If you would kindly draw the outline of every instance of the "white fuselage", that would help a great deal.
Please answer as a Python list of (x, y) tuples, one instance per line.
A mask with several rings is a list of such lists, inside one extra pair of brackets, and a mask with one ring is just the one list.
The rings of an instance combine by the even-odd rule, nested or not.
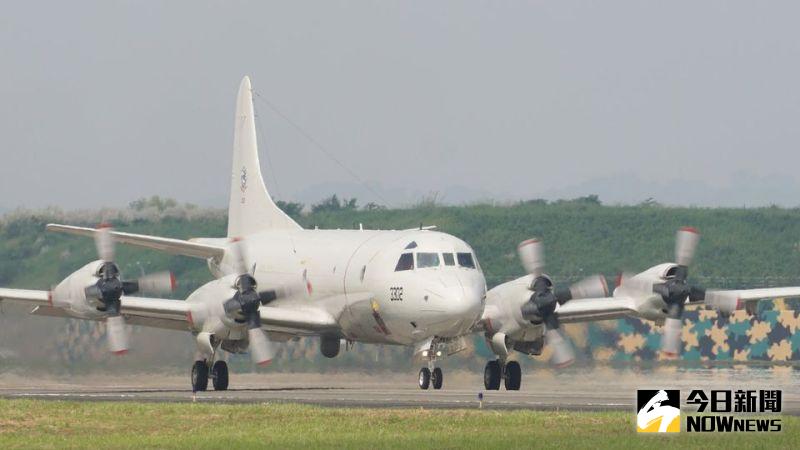
[[(486, 292), (485, 279), (472, 249), (463, 241), (445, 233), (423, 230), (387, 231), (363, 230), (266, 230), (244, 238), (246, 256), (261, 290), (280, 285), (308, 285), (308, 292), (273, 301), (269, 306), (287, 308), (313, 306), (327, 310), (340, 323), (341, 337), (354, 341), (410, 345), (435, 336), (445, 338), (465, 335), (482, 315)], [(236, 263), (227, 255), (221, 262), (209, 264), (217, 278), (228, 277), (236, 273)], [(402, 254), (410, 254), (406, 261), (413, 257), (413, 268), (407, 265), (396, 271)], [(207, 301), (206, 297), (191, 295), (187, 301)]]

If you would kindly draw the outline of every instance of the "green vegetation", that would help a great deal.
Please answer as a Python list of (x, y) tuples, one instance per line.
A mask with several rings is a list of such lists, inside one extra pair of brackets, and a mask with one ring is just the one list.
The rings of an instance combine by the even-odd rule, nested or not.
[(38, 401), (28, 400), (0, 400), (0, 448), (236, 448), (264, 446), (272, 448), (471, 448), (479, 449), (554, 448), (795, 448), (800, 438), (800, 417), (782, 417), (784, 431), (772, 434), (744, 433), (721, 435), (699, 435), (684, 433), (669, 436), (637, 435), (632, 412), (562, 412), (464, 410), (327, 408), (286, 404), (230, 405), (218, 404)]
[[(523, 274), (514, 253), (519, 242), (534, 235), (543, 238), (547, 244), (549, 271), (557, 280), (571, 281), (589, 273), (603, 273), (612, 279), (621, 270), (637, 271), (672, 258), (675, 230), (684, 225), (699, 227), (703, 236), (692, 274), (701, 282), (719, 287), (752, 286), (783, 284), (800, 280), (800, 209), (763, 208), (749, 209), (669, 208), (650, 203), (634, 206), (605, 206), (594, 196), (550, 203), (539, 199), (510, 205), (441, 206), (432, 201), (423, 201), (418, 206), (405, 209), (388, 209), (372, 204), (359, 208), (355, 199), (342, 200), (334, 195), (310, 207), (312, 213), (300, 214), (305, 205), (289, 202), (278, 203), (305, 227), (339, 228), (400, 229), (429, 225), (462, 238), (475, 248), (490, 285), (495, 285)], [(120, 230), (183, 238), (209, 236), (224, 236), (226, 227), (225, 211), (201, 209), (191, 205), (179, 205), (171, 200), (154, 197), (133, 202), (128, 210), (65, 213), (55, 210), (9, 213), (0, 222), (0, 284), (45, 288), (94, 257), (90, 240), (44, 232), (44, 225), (51, 221), (63, 221), (75, 224), (95, 225), (102, 220), (110, 220)], [(126, 270), (172, 268), (182, 283), (181, 297), (209, 277), (204, 262), (130, 248), (122, 250), (119, 258)]]
[[(375, 204), (358, 207), (357, 201), (330, 197), (309, 208), (316, 211), (302, 215), (301, 211), (310, 209), (298, 203), (278, 203), (304, 227), (336, 228), (403, 229), (432, 224), (467, 241), (475, 248), (490, 287), (523, 274), (515, 252), (518, 242), (533, 236), (543, 237), (547, 246), (548, 271), (557, 282), (567, 283), (593, 273), (604, 273), (612, 283), (619, 270), (639, 271), (672, 258), (675, 230), (684, 225), (698, 226), (703, 235), (691, 276), (695, 281), (710, 287), (733, 288), (800, 284), (800, 209), (763, 208), (749, 209), (667, 208), (650, 201), (636, 206), (605, 206), (594, 195), (569, 201), (550, 202), (535, 200), (509, 205), (480, 204), (464, 206), (441, 206), (432, 198), (406, 209), (387, 209)], [(225, 236), (226, 228), (225, 211), (178, 204), (172, 200), (155, 197), (134, 202), (125, 210), (63, 212), (58, 210), (15, 211), (0, 218), (0, 286), (47, 289), (97, 256), (91, 239), (44, 232), (45, 223), (56, 222), (92, 226), (107, 220), (124, 231), (180, 238)], [(165, 370), (184, 370), (193, 352), (192, 336), (175, 332), (158, 340), (158, 352), (147, 345), (151, 330), (135, 329), (133, 338), (142, 344), (138, 351), (150, 351), (137, 360), (133, 355), (124, 362), (108, 361), (102, 332), (94, 322), (53, 319), (4, 320), (0, 335), (0, 346), (13, 351), (6, 366), (48, 369), (57, 360), (67, 372), (91, 371), (95, 362), (110, 370), (131, 370), (146, 362)], [(320, 357), (315, 338), (284, 344), (274, 370), (304, 371), (369, 370), (407, 370), (412, 367), (411, 349), (387, 346), (361, 346), (332, 360)], [(118, 261), (128, 276), (170, 268), (177, 276), (180, 287), (173, 297), (182, 298), (211, 278), (204, 261), (119, 245)], [(445, 365), (480, 372), (484, 361), (469, 350), (446, 360)], [(230, 358), (235, 371), (251, 370), (247, 355)], [(489, 356), (480, 336), (475, 337), (475, 352)]]

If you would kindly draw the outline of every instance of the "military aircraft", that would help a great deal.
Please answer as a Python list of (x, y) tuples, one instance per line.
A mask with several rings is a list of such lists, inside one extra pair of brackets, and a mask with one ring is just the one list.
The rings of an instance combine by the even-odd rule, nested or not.
[[(484, 309), (486, 286), (483, 274), (472, 247), (454, 236), (428, 229), (392, 230), (333, 230), (303, 229), (273, 203), (262, 178), (257, 149), (250, 78), (244, 77), (239, 88), (236, 109), (227, 237), (184, 240), (114, 231), (107, 225), (91, 228), (54, 224), (46, 226), (51, 231), (94, 237), (100, 258), (75, 271), (51, 291), (0, 289), (0, 300), (10, 300), (36, 305), (32, 314), (105, 321), (110, 351), (122, 355), (130, 348), (126, 324), (187, 331), (196, 336), (198, 355), (191, 372), (192, 389), (199, 392), (207, 389), (209, 377), (215, 390), (227, 390), (230, 372), (219, 350), (237, 353), (249, 352), (255, 364), (270, 364), (280, 342), (298, 336), (319, 336), (323, 356), (336, 357), (343, 341), (414, 346), (428, 364), (419, 371), (419, 386), (441, 389), (444, 375), (434, 361), (463, 347), (463, 336), (471, 332)], [(174, 254), (205, 259), (214, 278), (183, 300), (132, 296), (138, 292), (160, 292), (174, 287), (174, 279), (167, 273), (155, 274), (135, 280), (124, 280), (115, 259), (115, 243), (134, 245)]]
[(498, 390), (502, 381), (507, 390), (519, 390), (521, 382), (521, 368), (519, 362), (508, 359), (512, 351), (530, 355), (540, 355), (545, 344), (552, 350), (551, 362), (559, 368), (574, 362), (575, 356), (572, 346), (561, 330), (561, 323), (571, 323), (615, 319), (627, 316), (663, 323), (663, 333), (661, 337), (662, 353), (669, 358), (675, 358), (681, 353), (681, 332), (685, 307), (700, 305), (728, 315), (741, 308), (752, 314), (756, 313), (758, 301), (766, 299), (800, 297), (800, 287), (784, 287), (737, 290), (709, 290), (687, 283), (688, 272), (699, 241), (699, 231), (690, 227), (683, 227), (676, 233), (675, 261), (657, 265), (635, 275), (621, 275), (611, 297), (604, 277), (597, 275), (589, 277), (569, 287), (557, 287), (551, 277), (544, 273), (544, 243), (537, 239), (526, 240), (518, 246), (518, 255), (528, 275), (495, 287), (488, 292), (484, 313), (476, 327), (476, 332), (483, 332), (489, 347), (498, 358), (485, 364), (484, 383), (486, 389)]

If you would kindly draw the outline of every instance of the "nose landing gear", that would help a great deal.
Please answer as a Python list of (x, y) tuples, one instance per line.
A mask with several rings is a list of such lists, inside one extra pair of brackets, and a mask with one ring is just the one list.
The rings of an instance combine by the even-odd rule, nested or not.
[(487, 390), (500, 390), (501, 379), (504, 383), (506, 390), (519, 390), (521, 383), (521, 367), (517, 361), (509, 361), (505, 363), (500, 360), (488, 361), (485, 367), (484, 374), (484, 385)]
[[(429, 367), (423, 367), (420, 371), (418, 381), (420, 389), (426, 390), (432, 386), (436, 390), (441, 389), (443, 385), (443, 371), (438, 367), (433, 367), (432, 371)], [(428, 366), (433, 366), (432, 362)]]
[(443, 385), (444, 376), (441, 368), (435, 366), (435, 362), (444, 355), (454, 353), (448, 346), (452, 346), (454, 342), (437, 339), (433, 339), (430, 343), (421, 353), (422, 357), (427, 360), (428, 366), (421, 369), (419, 373), (419, 387), (424, 390), (432, 386), (436, 390), (441, 389)]

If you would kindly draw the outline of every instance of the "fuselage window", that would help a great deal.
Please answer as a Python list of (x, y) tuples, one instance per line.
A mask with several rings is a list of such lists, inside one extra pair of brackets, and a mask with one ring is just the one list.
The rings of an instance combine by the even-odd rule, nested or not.
[(436, 253), (417, 253), (417, 267), (420, 268), (431, 267), (435, 267), (439, 266), (439, 255)]
[(454, 257), (452, 253), (443, 253), (442, 255), (443, 257), (444, 265), (449, 266), (454, 266), (455, 262)]
[(398, 261), (396, 266), (395, 271), (399, 271), (412, 270), (414, 267), (414, 261), (412, 253), (403, 253)]
[(476, 268), (473, 257), (471, 253), (457, 253), (458, 264), (462, 267), (475, 269)]

